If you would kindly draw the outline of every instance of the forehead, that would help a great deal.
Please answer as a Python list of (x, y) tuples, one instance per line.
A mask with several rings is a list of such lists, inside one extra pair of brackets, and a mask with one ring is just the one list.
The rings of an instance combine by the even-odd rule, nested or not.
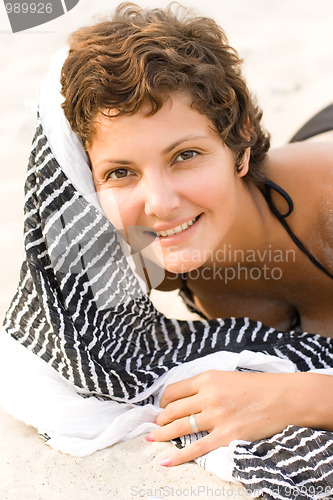
[(166, 98), (161, 108), (153, 114), (151, 114), (151, 104), (148, 102), (144, 103), (136, 113), (130, 114), (118, 114), (120, 110), (102, 110), (98, 113), (93, 122), (93, 127), (94, 131), (91, 142), (95, 144), (107, 141), (113, 138), (112, 142), (115, 143), (119, 141), (128, 140), (149, 141), (153, 136), (156, 141), (158, 136), (167, 138), (181, 134), (184, 135), (187, 130), (190, 133), (202, 132), (204, 130), (208, 133), (216, 132), (216, 128), (210, 119), (193, 107), (191, 96), (187, 93), (176, 93)]

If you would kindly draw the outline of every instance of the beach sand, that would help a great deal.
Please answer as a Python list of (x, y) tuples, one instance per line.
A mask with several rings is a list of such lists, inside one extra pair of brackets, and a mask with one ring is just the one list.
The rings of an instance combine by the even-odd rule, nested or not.
[[(333, 15), (333, 4), (331, 0), (281, 0), (277, 2), (262, 0), (208, 0), (204, 2), (185, 0), (183, 4), (196, 9), (199, 14), (214, 17), (226, 30), (231, 43), (245, 60), (244, 70), (249, 86), (257, 96), (264, 113), (264, 123), (272, 135), (272, 146), (283, 145), (311, 115), (332, 102), (333, 76), (333, 33), (331, 26)], [(0, 500), (56, 500), (60, 499), (89, 500), (93, 498), (103, 500), (116, 498), (120, 500), (164, 498), (247, 498), (245, 490), (241, 487), (226, 483), (192, 463), (165, 470), (159, 466), (159, 461), (167, 456), (171, 443), (147, 443), (142, 436), (79, 459), (52, 450), (39, 438), (35, 430), (15, 420), (0, 410)], [(0, 123), (0, 160), (2, 181), (0, 185), (0, 319), (2, 319), (17, 286), (23, 249), (22, 237), (23, 186), (29, 150), (34, 130), (37, 87), (47, 69), (52, 54), (64, 46), (66, 36), (77, 27), (96, 21), (113, 8), (119, 2), (102, 0), (80, 0), (79, 4), (64, 16), (39, 27), (12, 35), (4, 7), (0, 7), (1, 116)], [(170, 316), (185, 318), (189, 316), (176, 295), (156, 293), (153, 300), (160, 310)], [(168, 5), (166, 1), (139, 1), (139, 5), (152, 7)]]

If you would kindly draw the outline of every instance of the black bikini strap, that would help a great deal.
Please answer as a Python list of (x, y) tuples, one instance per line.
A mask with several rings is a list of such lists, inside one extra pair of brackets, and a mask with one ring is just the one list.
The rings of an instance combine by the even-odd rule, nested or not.
[[(265, 198), (268, 204), (270, 209), (279, 220), (284, 219), (290, 215), (293, 211), (294, 207), (292, 199), (288, 193), (282, 188), (279, 185), (268, 179), (265, 179), (264, 184), (265, 193), (264, 191)], [(284, 198), (287, 203), (288, 207), (288, 211), (284, 214), (280, 213), (275, 206), (272, 200), (271, 195), (271, 191), (272, 189), (280, 194)]]
[[(293, 202), (291, 198), (287, 192), (277, 184), (267, 178), (264, 182), (264, 190), (262, 192), (268, 204), (271, 211), (277, 218), (282, 225), (286, 230), (291, 238), (297, 246), (310, 260), (313, 264), (333, 280), (333, 274), (328, 271), (310, 252), (298, 238), (293, 232), (288, 224), (285, 219), (287, 217), (291, 214), (294, 208)], [(288, 205), (288, 211), (284, 214), (280, 213), (272, 201), (271, 192), (272, 189), (280, 194), (284, 198)]]

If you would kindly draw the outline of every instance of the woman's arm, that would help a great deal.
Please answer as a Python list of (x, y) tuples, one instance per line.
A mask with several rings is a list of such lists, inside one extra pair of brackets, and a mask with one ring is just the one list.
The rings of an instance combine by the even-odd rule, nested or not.
[(333, 392), (333, 376), (300, 372), (291, 374), (227, 372), (213, 370), (170, 385), (166, 389), (159, 403), (164, 410), (159, 414), (156, 423), (162, 426), (146, 436), (148, 441), (167, 441), (193, 432), (188, 417), (193, 414), (200, 431), (207, 431), (209, 434), (180, 450), (176, 449), (161, 465), (178, 465), (196, 458), (221, 446), (226, 446), (233, 440), (255, 441), (269, 437), (281, 431), (289, 425), (333, 430)]

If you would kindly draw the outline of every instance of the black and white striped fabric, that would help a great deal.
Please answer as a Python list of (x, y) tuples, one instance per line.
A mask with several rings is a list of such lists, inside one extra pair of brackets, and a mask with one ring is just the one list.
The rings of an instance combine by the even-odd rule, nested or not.
[(234, 475), (242, 484), (246, 484), (247, 489), (255, 495), (261, 495), (268, 500), (284, 499), (311, 500), (323, 498), (333, 498), (333, 433), (293, 426), (289, 426), (281, 433), (266, 440), (237, 446), (234, 453), (235, 470)]
[[(254, 498), (262, 497), (266, 500), (306, 500), (333, 499), (333, 432), (315, 430), (293, 426), (288, 426), (284, 431), (270, 438), (256, 442), (238, 442), (233, 451), (233, 466), (232, 477), (246, 488), (248, 494)], [(220, 457), (212, 457), (208, 454), (195, 460), (205, 469), (216, 472), (217, 465), (213, 462)], [(190, 445), (194, 440), (202, 437), (207, 433), (200, 433), (182, 437), (174, 442), (180, 448)]]
[[(58, 162), (43, 129), (42, 122), (38, 120), (28, 168), (25, 190), (25, 259), (22, 266), (19, 287), (5, 318), (4, 329), (8, 334), (54, 369), (82, 395), (99, 397), (115, 401), (142, 404), (147, 402), (146, 391), (164, 374), (175, 367), (219, 351), (241, 352), (245, 350), (273, 355), (292, 362), (296, 370), (302, 371), (333, 368), (333, 340), (314, 335), (293, 332), (283, 333), (245, 318), (203, 321), (180, 321), (167, 318), (156, 310), (149, 299), (139, 276), (135, 273), (131, 256), (119, 235), (97, 206), (76, 189)], [(268, 498), (322, 498), (333, 485), (333, 433), (290, 427), (281, 435), (256, 443), (239, 444), (235, 449), (233, 476), (254, 493)], [(291, 485), (298, 494), (292, 497), (287, 494)], [(309, 496), (309, 486), (315, 487), (315, 494)], [(305, 494), (300, 488), (305, 485)]]

